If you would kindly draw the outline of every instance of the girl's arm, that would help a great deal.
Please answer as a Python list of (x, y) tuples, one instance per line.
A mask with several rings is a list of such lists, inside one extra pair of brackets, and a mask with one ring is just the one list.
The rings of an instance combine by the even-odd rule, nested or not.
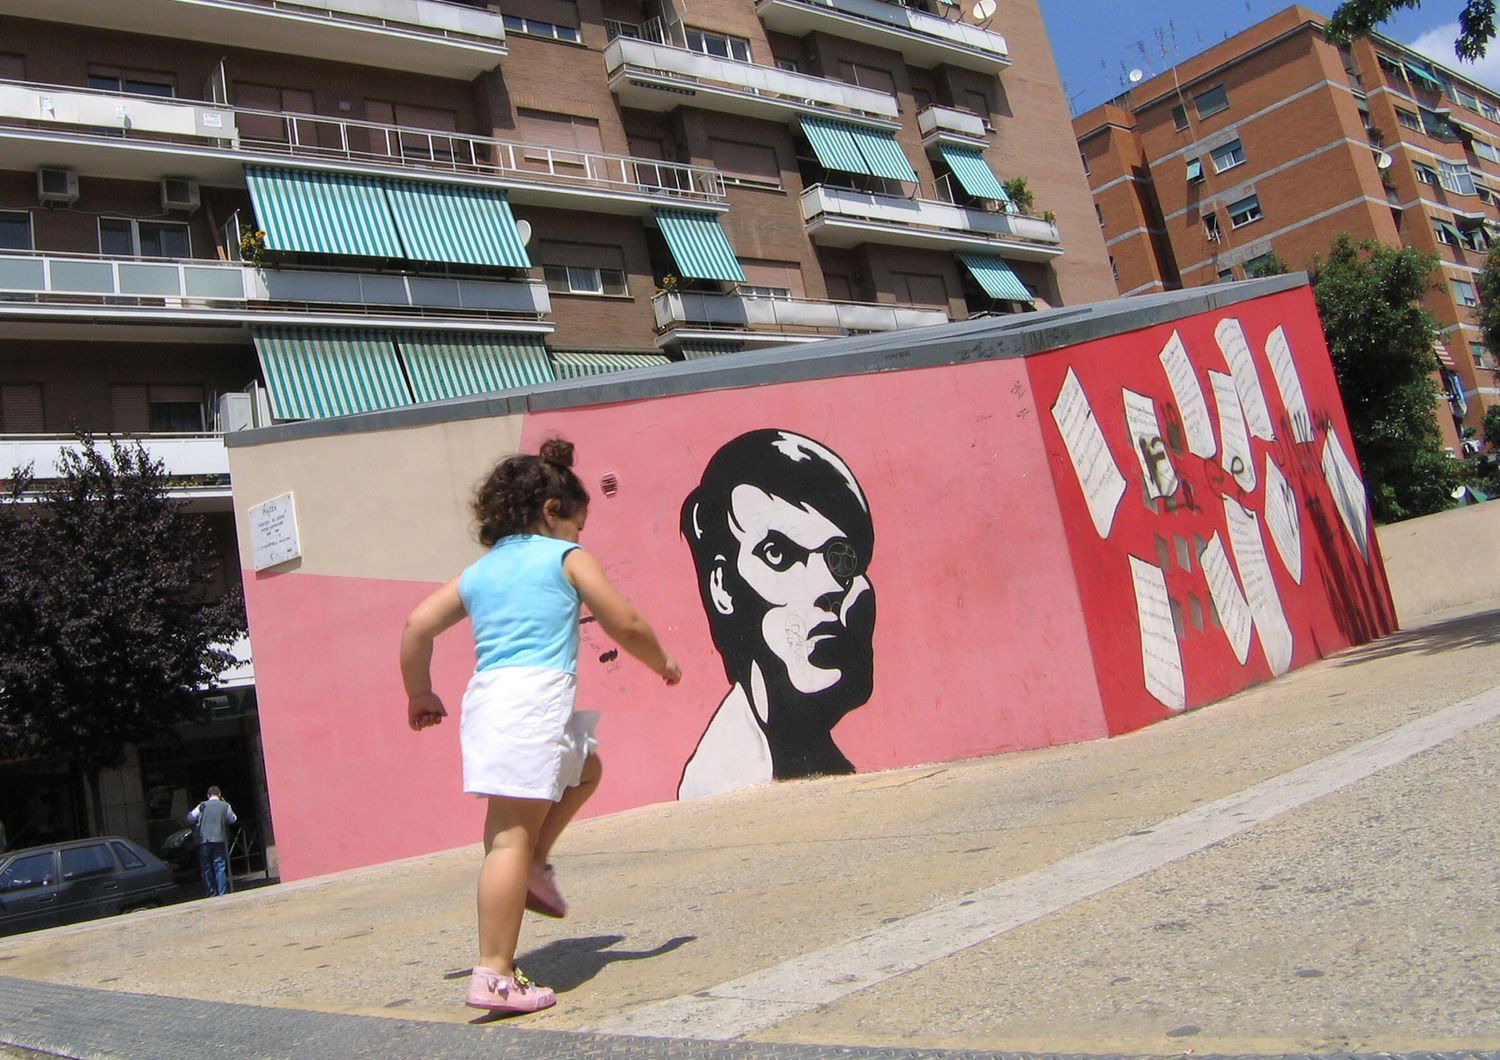
[(598, 561), (580, 548), (569, 551), (563, 561), (564, 573), (577, 590), (581, 599), (599, 623), (604, 632), (628, 652), (661, 676), (667, 685), (676, 685), (681, 679), (681, 671), (676, 662), (664, 652), (649, 624), (609, 581)]
[(408, 724), (415, 731), (438, 724), (447, 713), (440, 699), (431, 689), (430, 665), (434, 641), (437, 635), (461, 621), (467, 615), (458, 591), (458, 579), (454, 578), (422, 601), (409, 615), (402, 630), (400, 646), (400, 664), (403, 681), (408, 698)]

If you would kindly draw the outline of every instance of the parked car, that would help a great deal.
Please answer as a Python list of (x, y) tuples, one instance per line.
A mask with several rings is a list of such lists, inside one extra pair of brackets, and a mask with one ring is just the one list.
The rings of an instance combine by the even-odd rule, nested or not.
[(0, 855), (0, 935), (54, 926), (159, 905), (176, 893), (171, 872), (159, 858), (124, 837), (107, 836), (14, 850)]

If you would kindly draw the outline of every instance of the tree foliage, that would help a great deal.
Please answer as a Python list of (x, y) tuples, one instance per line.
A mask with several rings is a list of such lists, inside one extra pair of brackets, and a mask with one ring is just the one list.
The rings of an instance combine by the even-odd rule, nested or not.
[(1432, 376), (1437, 368), (1433, 347), (1437, 332), (1433, 317), (1420, 305), (1438, 258), (1409, 248), (1396, 249), (1371, 241), (1353, 242), (1344, 234), (1332, 244), (1327, 259), (1315, 259), (1310, 268), (1312, 288), (1376, 521), (1389, 522), (1450, 508), (1451, 493), (1462, 473), (1458, 463), (1441, 448), (1441, 435), (1432, 413), (1439, 391)]
[(1288, 274), (1290, 269), (1287, 263), (1272, 251), (1245, 264), (1246, 277), (1252, 279)]
[[(1476, 288), (1480, 304), (1477, 308), (1477, 321), (1482, 331), (1485, 345), (1491, 351), (1500, 350), (1500, 244), (1488, 251), (1482, 271), (1476, 277)], [(1500, 441), (1498, 435), (1490, 441)]]
[[(1423, 0), (1344, 0), (1335, 9), (1324, 31), (1328, 39), (1340, 43), (1346, 43), (1353, 38), (1370, 34), (1375, 26), (1386, 21), (1398, 10), (1419, 8)], [(1466, 0), (1459, 12), (1460, 36), (1455, 40), (1454, 55), (1463, 60), (1472, 62), (1484, 57), (1490, 41), (1495, 37), (1496, 0)]]
[(236, 663), (226, 646), (245, 631), (240, 594), (214, 595), (206, 585), (215, 548), (208, 524), (168, 497), (165, 471), (139, 444), (101, 452), (90, 437), (81, 434), (78, 447), (62, 449), (56, 478), (36, 478), (31, 468), (17, 470), (0, 497), (0, 746), (8, 755), (66, 756), (92, 781), (100, 768), (120, 764), (127, 744), (142, 741), (200, 713), (197, 691)]

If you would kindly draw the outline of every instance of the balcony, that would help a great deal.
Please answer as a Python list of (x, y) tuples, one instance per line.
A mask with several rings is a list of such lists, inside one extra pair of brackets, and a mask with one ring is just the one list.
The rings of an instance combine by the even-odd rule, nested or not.
[(247, 324), (340, 324), (382, 318), (392, 326), (442, 323), (476, 330), (551, 331), (541, 319), (550, 313), (550, 297), (544, 283), (405, 274), (281, 269), (257, 270), (237, 262), (109, 258), (100, 256), (13, 251), (0, 253), (0, 320), (62, 319), (71, 322), (109, 320), (153, 324), (177, 321), (242, 327)]
[(838, 113), (898, 120), (898, 101), (891, 95), (829, 79), (707, 55), (685, 48), (642, 39), (617, 37), (606, 46), (605, 57), (610, 89), (623, 105), (651, 111), (669, 111), (683, 105), (781, 122), (802, 114)]
[(495, 67), (506, 53), (502, 15), (481, 6), (437, 0), (104, 0), (8, 0), (5, 14), (53, 22), (264, 51), (276, 55), (291, 54), (365, 66), (470, 80)]
[(310, 115), (211, 106), (196, 102), (19, 82), (0, 82), (0, 146), (7, 169), (65, 166), (84, 176), (153, 181), (166, 174), (221, 186), (244, 186), (243, 166), (248, 162), (293, 159), (312, 167), (330, 167), (505, 188), (512, 203), (641, 215), (661, 205), (722, 207), (726, 198), (717, 169), (627, 156), (555, 148), (457, 133)]
[(799, 37), (812, 32), (821, 32), (900, 52), (908, 64), (924, 68), (945, 64), (996, 75), (1011, 64), (1003, 35), (958, 20), (963, 10), (956, 5), (943, 5), (955, 15), (949, 19), (886, 0), (758, 0), (756, 7), (763, 24), (770, 30)]
[(663, 346), (685, 339), (715, 339), (732, 338), (753, 343), (759, 340), (766, 344), (807, 341), (839, 335), (894, 331), (945, 323), (950, 319), (944, 310), (914, 306), (759, 297), (691, 292), (661, 292), (652, 299), (659, 344)]
[(869, 243), (951, 250), (1000, 250), (1010, 259), (1043, 261), (1061, 255), (1060, 236), (1054, 223), (1028, 215), (976, 209), (934, 199), (912, 199), (815, 184), (800, 196), (809, 236), (822, 246), (848, 247)]
[[(118, 439), (128, 445), (139, 439), (153, 459), (161, 461), (168, 476), (175, 477), (223, 476), (223, 483), (173, 489), (174, 496), (228, 496), (229, 461), (222, 435), (215, 433), (147, 434), (122, 436)], [(10, 470), (32, 464), (37, 478), (44, 479), (54, 476), (60, 450), (82, 451), (77, 439), (73, 434), (60, 435), (0, 435), (0, 476), (9, 476)], [(96, 435), (96, 444), (107, 449), (111, 438), (104, 435)]]
[(930, 149), (940, 144), (974, 148), (982, 150), (989, 145), (988, 136), (993, 131), (986, 119), (968, 110), (936, 105), (929, 105), (916, 113), (923, 149)]

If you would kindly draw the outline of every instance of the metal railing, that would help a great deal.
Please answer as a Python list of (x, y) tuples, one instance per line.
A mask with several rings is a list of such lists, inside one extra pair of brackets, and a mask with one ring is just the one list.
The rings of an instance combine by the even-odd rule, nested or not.
[(375, 0), (216, 0), (215, 6), (252, 12), (288, 13), (304, 17), (323, 17), (330, 21), (465, 42), (503, 43), (504, 31), (500, 12), (492, 12), (483, 3), (458, 0), (417, 0), (411, 6), (413, 11), (424, 11), (431, 17), (403, 19), (390, 18), (388, 13), (400, 7)]
[(666, 331), (681, 325), (700, 325), (727, 330), (781, 329), (838, 332), (882, 332), (945, 323), (949, 320), (948, 313), (938, 308), (909, 305), (693, 292), (660, 292), (653, 297), (653, 308), (658, 332)]

